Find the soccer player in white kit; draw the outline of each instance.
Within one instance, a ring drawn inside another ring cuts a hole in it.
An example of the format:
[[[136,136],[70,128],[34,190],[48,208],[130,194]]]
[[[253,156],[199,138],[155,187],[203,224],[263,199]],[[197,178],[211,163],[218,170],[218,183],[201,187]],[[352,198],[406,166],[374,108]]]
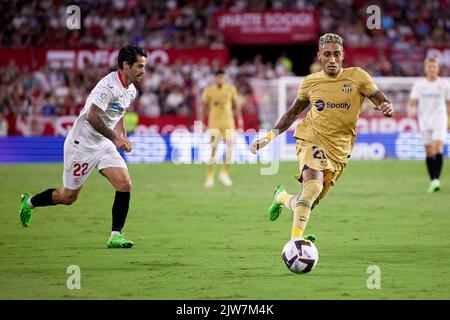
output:
[[[448,128],[448,107],[450,110],[450,85],[448,81],[439,77],[439,64],[437,58],[427,58],[424,62],[424,68],[425,78],[418,80],[413,86],[410,95],[410,99],[408,103],[408,117],[415,117],[416,113],[416,107],[418,107],[418,114],[419,127],[425,147],[426,155],[426,163],[431,182],[427,192],[431,193],[440,190],[441,186],[439,180],[443,163],[443,147]]]
[[[33,208],[61,204],[70,205],[77,199],[83,184],[94,169],[98,170],[102,175],[106,177],[116,190],[112,211],[112,232],[106,246],[110,248],[129,248],[133,246],[133,242],[124,238],[122,233],[129,207],[131,187],[131,181],[126,164],[116,148],[129,153],[132,149],[132,145],[127,137],[123,117],[136,95],[135,83],[141,80],[145,71],[147,53],[142,48],[129,45],[120,50],[118,56],[118,70],[110,73],[99,81],[88,97],[84,107],[65,140],[64,147],[64,159],[63,188],[57,189],[48,189],[33,196],[27,193],[21,195],[20,223],[25,227],[29,226]]]

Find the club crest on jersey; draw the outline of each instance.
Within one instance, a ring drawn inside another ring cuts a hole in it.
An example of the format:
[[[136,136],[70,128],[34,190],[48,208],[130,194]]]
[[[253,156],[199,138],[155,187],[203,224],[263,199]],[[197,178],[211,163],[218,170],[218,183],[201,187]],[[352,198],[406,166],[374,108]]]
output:
[[[123,109],[120,104],[121,103],[112,103],[111,105],[111,109],[121,112],[123,111]]]
[[[316,106],[317,111],[321,111],[325,108],[325,104],[323,100],[317,100],[314,104],[315,108]]]
[[[351,84],[343,84],[342,89],[342,91],[346,93],[350,93],[352,91],[352,87]]]

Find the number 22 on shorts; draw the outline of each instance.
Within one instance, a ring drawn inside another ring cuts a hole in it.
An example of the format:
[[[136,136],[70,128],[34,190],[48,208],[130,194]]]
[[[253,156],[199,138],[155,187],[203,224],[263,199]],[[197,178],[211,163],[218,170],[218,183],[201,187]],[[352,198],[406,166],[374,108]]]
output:
[[[83,164],[78,163],[74,163],[73,166],[73,176],[76,177],[84,176],[87,172],[88,167],[88,163],[81,163]]]

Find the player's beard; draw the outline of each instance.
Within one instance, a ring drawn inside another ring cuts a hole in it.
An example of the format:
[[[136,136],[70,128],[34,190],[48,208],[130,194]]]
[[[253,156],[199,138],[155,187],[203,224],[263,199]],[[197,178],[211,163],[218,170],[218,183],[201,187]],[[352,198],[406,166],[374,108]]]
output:
[[[133,83],[136,83],[141,81],[142,79],[143,74],[136,74],[138,75],[134,75],[133,79]]]

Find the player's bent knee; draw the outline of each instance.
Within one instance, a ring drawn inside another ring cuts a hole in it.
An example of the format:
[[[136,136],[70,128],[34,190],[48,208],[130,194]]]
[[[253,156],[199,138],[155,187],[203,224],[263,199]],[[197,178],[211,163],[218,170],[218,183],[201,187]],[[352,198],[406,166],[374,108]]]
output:
[[[131,192],[132,184],[132,183],[130,179],[126,179],[126,180],[121,181],[117,184],[116,189],[117,191],[124,192]]]
[[[425,148],[425,152],[427,157],[431,157],[434,156],[434,148],[430,145],[426,145]]]
[[[443,153],[443,143],[439,141],[438,140],[435,144],[434,152],[436,154],[434,155],[441,154]]]
[[[313,179],[314,180],[309,180],[304,182],[303,185],[302,194],[301,192],[300,198],[304,198],[309,200],[313,202],[318,199],[323,189],[323,185],[322,181]]]

